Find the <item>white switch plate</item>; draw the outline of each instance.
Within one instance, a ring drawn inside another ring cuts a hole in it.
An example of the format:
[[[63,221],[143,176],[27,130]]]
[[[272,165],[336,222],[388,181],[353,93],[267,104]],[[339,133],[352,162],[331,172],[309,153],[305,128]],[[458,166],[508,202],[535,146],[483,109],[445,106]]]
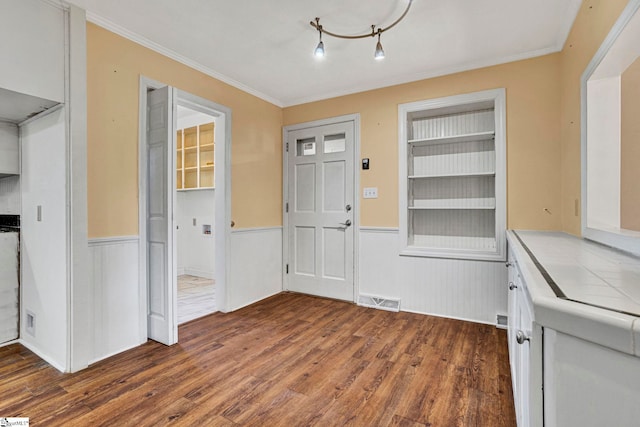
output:
[[[363,198],[368,199],[374,199],[378,197],[378,191],[377,187],[368,187],[363,189]]]

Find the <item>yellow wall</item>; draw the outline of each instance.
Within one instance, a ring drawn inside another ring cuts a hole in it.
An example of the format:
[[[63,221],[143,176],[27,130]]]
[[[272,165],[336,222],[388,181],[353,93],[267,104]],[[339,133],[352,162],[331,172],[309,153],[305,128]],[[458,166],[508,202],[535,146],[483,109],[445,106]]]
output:
[[[371,159],[371,170],[360,171],[361,187],[378,186],[379,199],[361,200],[361,224],[365,226],[398,227],[398,104],[502,87],[506,88],[507,96],[508,216],[509,228],[556,230],[560,229],[560,136],[559,121],[560,89],[559,84],[560,58],[558,54],[445,76],[287,108],[284,109],[284,126],[288,125],[351,113],[361,113],[361,157]]]
[[[87,28],[88,60],[88,182],[89,237],[101,237],[138,234],[137,208],[138,80],[141,74],[227,106],[233,110],[232,147],[232,216],[239,228],[280,225],[282,193],[281,126],[353,113],[361,114],[361,157],[371,158],[371,170],[360,171],[361,187],[378,186],[380,198],[361,200],[361,224],[367,226],[398,227],[398,171],[397,106],[401,103],[503,87],[507,90],[508,227],[547,230],[560,230],[580,234],[580,216],[573,209],[580,199],[580,76],[626,4],[628,0],[584,0],[563,51],[557,54],[380,89],[282,109],[91,24]]]
[[[639,188],[640,178],[640,58],[637,58],[621,76],[621,160],[620,197],[621,203],[620,210],[621,214],[620,218],[621,228],[640,231],[640,192]]]
[[[562,190],[562,230],[577,235],[581,234],[580,212],[575,210],[576,204],[580,202],[581,194],[580,117],[581,112],[580,93],[581,76],[613,25],[629,0],[585,0],[582,5],[561,55],[561,86],[562,90],[560,119],[562,148],[561,152]]]
[[[138,104],[139,76],[143,75],[231,108],[232,112],[232,216],[237,228],[282,225],[281,203],[282,171],[281,133],[282,109],[92,24],[87,24],[88,158],[88,214],[90,238],[138,234]]]

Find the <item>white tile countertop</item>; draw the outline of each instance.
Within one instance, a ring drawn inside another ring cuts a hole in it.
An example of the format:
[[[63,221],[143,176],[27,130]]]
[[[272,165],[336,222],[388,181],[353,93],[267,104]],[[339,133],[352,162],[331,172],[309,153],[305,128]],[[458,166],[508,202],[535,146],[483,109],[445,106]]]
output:
[[[521,231],[509,231],[507,235],[509,246],[516,256],[518,267],[524,279],[533,304],[535,323],[548,327],[630,354],[640,356],[640,258],[602,245],[560,232]]]

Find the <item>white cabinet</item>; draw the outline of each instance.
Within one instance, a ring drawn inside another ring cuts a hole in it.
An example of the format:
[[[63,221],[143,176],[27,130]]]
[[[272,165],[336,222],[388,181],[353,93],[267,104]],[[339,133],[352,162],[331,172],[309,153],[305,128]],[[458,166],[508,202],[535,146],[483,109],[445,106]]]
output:
[[[19,174],[18,127],[14,124],[4,122],[0,122],[0,178],[6,175],[14,175]]]
[[[530,403],[531,373],[531,351],[530,347],[533,330],[533,310],[527,290],[516,262],[510,252],[508,265],[509,270],[508,279],[509,296],[508,301],[508,341],[513,393],[518,427],[530,427],[531,423]]]
[[[65,62],[65,13],[61,8],[40,0],[3,0],[0,16],[0,37],[3,41],[2,48],[2,61],[3,65],[0,69],[0,88],[60,103],[64,102]]]
[[[640,419],[640,334],[640,303],[635,303],[640,287],[637,277],[640,265],[637,258],[578,238],[560,233],[523,231],[509,231],[508,291],[508,340],[514,400],[518,427],[572,427],[637,426]]]
[[[490,260],[505,260],[505,163],[504,90],[496,90],[400,105],[399,109],[400,135],[400,177],[402,254],[408,255]]]

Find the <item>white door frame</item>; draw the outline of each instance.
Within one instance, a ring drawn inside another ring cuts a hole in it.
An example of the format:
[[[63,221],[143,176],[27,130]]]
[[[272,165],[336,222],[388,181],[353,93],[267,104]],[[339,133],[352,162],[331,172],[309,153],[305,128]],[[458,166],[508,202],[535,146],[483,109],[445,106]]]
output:
[[[283,203],[282,207],[283,217],[283,257],[282,272],[283,282],[282,286],[285,291],[289,289],[289,276],[287,273],[287,265],[290,264],[289,245],[289,225],[288,214],[286,210],[286,206],[289,202],[288,198],[289,190],[288,155],[286,148],[289,132],[338,123],[353,122],[354,126],[353,175],[354,191],[353,205],[354,210],[353,221],[354,238],[353,255],[353,302],[357,302],[357,297],[359,293],[359,240],[360,218],[360,166],[358,160],[360,156],[360,113],[356,113],[292,125],[283,127],[283,144],[282,148],[283,156]]]
[[[216,304],[219,311],[227,312],[229,306],[227,288],[230,261],[228,255],[230,248],[231,183],[231,109],[224,106],[181,90],[177,90],[177,104],[217,117],[223,117],[224,123],[224,129],[216,130],[216,135],[220,132],[224,131],[224,143],[215,143],[214,156],[217,164],[223,164],[222,168],[218,167],[214,169],[215,189],[216,193],[215,202],[215,221],[214,226],[216,231],[214,235],[215,255]],[[139,94],[139,140],[138,149],[139,163],[138,167],[139,219],[139,332],[140,342],[146,341],[148,336],[148,327],[147,314],[148,310],[147,259],[146,243],[147,238],[146,225],[147,193],[148,187],[146,170],[148,161],[146,151],[147,91],[169,85],[140,75]],[[175,150],[175,138],[170,145],[170,150]],[[173,317],[177,325],[177,316]],[[176,129],[172,129],[175,136]]]

